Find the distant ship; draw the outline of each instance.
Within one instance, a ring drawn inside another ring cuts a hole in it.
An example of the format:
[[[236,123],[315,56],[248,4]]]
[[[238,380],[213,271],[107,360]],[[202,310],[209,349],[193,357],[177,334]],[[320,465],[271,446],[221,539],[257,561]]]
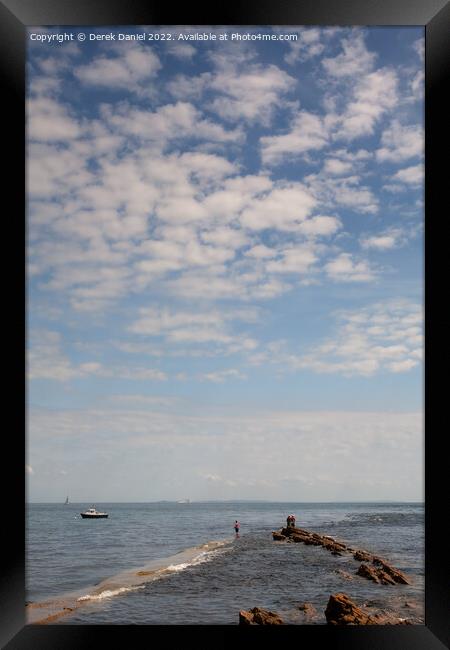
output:
[[[190,504],[190,499],[184,499],[186,500],[181,500],[177,501],[177,503],[182,504]]]
[[[69,497],[67,496],[65,501],[64,504],[65,505],[69,504]]]

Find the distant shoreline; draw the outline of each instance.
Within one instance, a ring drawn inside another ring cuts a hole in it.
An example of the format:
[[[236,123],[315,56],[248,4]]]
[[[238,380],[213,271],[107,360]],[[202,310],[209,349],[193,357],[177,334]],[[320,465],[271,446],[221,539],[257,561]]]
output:
[[[228,503],[232,504],[243,503],[302,504],[303,505],[343,505],[366,504],[391,505],[400,504],[421,505],[425,506],[425,501],[405,501],[395,500],[389,501],[385,500],[339,501],[299,501],[295,500],[291,501],[279,500],[257,499],[201,500],[191,500],[189,503],[185,502],[181,503],[176,500],[138,501],[104,501],[96,499],[85,501],[71,501],[66,505],[82,505],[93,502],[105,504],[109,503],[120,504],[173,504],[186,505],[216,503]],[[65,505],[64,501],[27,501],[24,505]]]

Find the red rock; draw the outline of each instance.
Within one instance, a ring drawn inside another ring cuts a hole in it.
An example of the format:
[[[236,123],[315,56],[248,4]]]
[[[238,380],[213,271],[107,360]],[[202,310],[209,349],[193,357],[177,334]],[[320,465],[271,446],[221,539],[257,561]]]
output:
[[[396,583],[391,576],[382,569],[377,567],[370,566],[362,563],[357,571],[357,575],[364,577],[375,582],[379,584],[390,584],[394,585]]]
[[[299,610],[305,613],[305,615],[310,616],[316,616],[318,612],[317,612],[316,608],[310,603],[306,602],[301,604],[298,607]]]
[[[406,576],[400,571],[382,560],[381,565],[381,570],[391,578],[395,583],[406,584],[410,584],[410,582]]]
[[[256,607],[249,610],[241,610],[239,613],[239,625],[279,625],[284,623],[280,616],[274,612]]]
[[[364,551],[358,550],[354,553],[354,555],[353,556],[355,560],[363,562],[369,562],[373,561],[374,556]]]
[[[276,531],[274,531],[272,532],[273,538],[276,541],[286,540],[286,536]]]
[[[239,625],[252,625],[257,624],[253,622],[253,615],[249,612],[245,610],[241,610],[239,613]]]
[[[362,625],[373,624],[371,621],[371,617],[355,604],[350,599],[345,593],[338,593],[330,596],[325,612],[325,615],[328,625]]]
[[[330,596],[325,613],[326,620],[329,625],[398,625],[411,624],[410,621],[392,615],[388,613],[378,613],[370,614],[359,607],[344,593],[338,593]]]
[[[341,569],[337,569],[337,570],[333,571],[342,577],[346,580],[350,580],[348,581],[354,580],[354,576],[345,571]]]

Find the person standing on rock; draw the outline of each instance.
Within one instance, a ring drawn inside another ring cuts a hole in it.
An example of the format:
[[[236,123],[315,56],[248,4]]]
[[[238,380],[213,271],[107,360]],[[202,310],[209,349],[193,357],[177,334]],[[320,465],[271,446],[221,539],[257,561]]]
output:
[[[290,516],[291,522],[291,526],[294,527],[295,527],[295,515],[291,514]]]
[[[240,536],[239,535],[240,524],[237,519],[234,524],[235,534],[236,532],[236,537]]]

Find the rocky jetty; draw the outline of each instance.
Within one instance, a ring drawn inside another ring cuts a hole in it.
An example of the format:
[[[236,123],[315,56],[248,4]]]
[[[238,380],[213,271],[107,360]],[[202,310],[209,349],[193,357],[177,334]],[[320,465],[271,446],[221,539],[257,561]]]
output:
[[[347,581],[357,580],[356,576],[362,577],[382,585],[410,584],[408,577],[385,560],[365,550],[352,548],[344,543],[328,535],[323,535],[296,527],[284,527],[279,530],[272,532],[273,538],[276,542],[297,543],[302,543],[306,545],[319,546],[337,556],[352,556],[354,560],[360,563],[359,567],[353,575],[339,567],[334,571]],[[387,611],[370,609],[369,605],[376,603],[366,602],[363,607],[358,606],[344,593],[340,592],[330,595],[324,614],[328,625],[397,625],[414,624],[414,619],[410,617],[406,619]],[[239,625],[277,625],[285,623],[279,614],[257,607],[252,609],[239,611]],[[302,623],[320,623],[323,618],[323,614],[317,611],[311,603],[304,602],[296,605],[296,611],[289,611],[283,613],[288,623],[297,622],[298,615],[302,617]],[[411,608],[405,603],[404,607]]]
[[[354,549],[330,536],[322,535],[299,528],[293,527],[284,527],[279,531],[272,531],[273,539],[277,541],[284,541],[298,543],[303,543],[307,545],[321,546],[336,556],[341,556],[345,554],[352,554],[355,560],[363,562],[356,572],[357,575],[373,581],[379,584],[389,585],[402,584],[411,584],[406,575],[381,558],[361,549]],[[366,564],[370,562],[373,566]]]
[[[344,593],[338,593],[330,596],[325,612],[325,615],[328,625],[399,625],[411,624],[407,620],[387,614],[381,613],[370,614],[362,608],[358,606]]]
[[[272,612],[258,607],[255,607],[250,610],[241,610],[239,613],[239,625],[277,625],[284,624],[284,622],[278,614]]]
[[[307,531],[303,529],[294,527],[287,527],[282,529],[279,531],[273,531],[272,535],[275,540],[285,540],[297,543],[303,543],[307,545],[322,546],[333,554],[336,555],[341,555],[345,552],[349,552],[350,549],[344,544],[335,540],[333,537],[312,532]]]

